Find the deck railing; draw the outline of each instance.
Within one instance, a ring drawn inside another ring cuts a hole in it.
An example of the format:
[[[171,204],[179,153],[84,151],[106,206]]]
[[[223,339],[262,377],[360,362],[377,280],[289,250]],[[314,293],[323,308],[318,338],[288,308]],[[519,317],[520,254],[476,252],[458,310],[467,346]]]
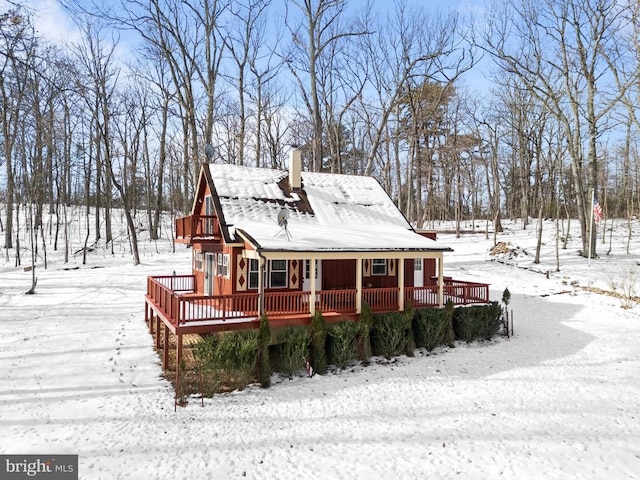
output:
[[[204,237],[214,237],[216,233],[215,230],[215,216],[209,215],[190,215],[185,217],[175,218],[175,224],[176,238],[181,239],[185,238]]]
[[[438,285],[433,286],[419,287],[405,287],[405,304],[411,303],[411,305],[415,308],[433,307],[438,306]]]
[[[175,292],[182,293],[188,292],[191,293],[196,291],[195,277],[192,275],[173,275],[169,276],[159,276],[149,277],[149,280],[154,281]]]
[[[148,277],[147,294],[157,310],[163,314],[169,321],[177,325],[194,322],[207,321],[224,321],[236,319],[254,318],[258,316],[258,293],[206,296],[196,294],[195,276],[191,275]],[[264,308],[268,316],[303,315],[310,313],[310,292],[267,292],[264,296]],[[449,280],[444,287],[444,303],[450,300],[456,305],[462,305],[489,302],[488,284]],[[320,291],[316,292],[316,309],[325,312],[334,312],[348,314],[356,313],[356,289],[342,289]],[[370,288],[362,290],[362,301],[368,303],[374,312],[394,311],[398,309],[399,288],[395,287],[389,288]],[[438,307],[438,286],[427,286],[425,287],[405,287],[404,292],[405,304],[411,303],[414,308]]]
[[[249,294],[224,295],[208,296],[183,296],[178,298],[178,315],[175,319],[177,324],[181,324],[198,321],[225,321],[234,319],[253,318],[258,315],[258,296],[256,292]]]
[[[362,290],[362,301],[370,305],[373,312],[388,311],[398,310],[398,297],[399,289],[395,287],[391,288],[370,288]]]
[[[264,307],[267,315],[286,315],[305,314],[310,312],[309,305],[310,292],[297,291],[295,292],[267,292],[264,296]]]
[[[445,301],[450,298],[455,305],[462,305],[478,303],[489,303],[489,289],[487,284],[460,281],[456,280],[450,280],[444,287]]]
[[[356,289],[341,289],[339,290],[329,290],[317,292],[317,309],[324,312],[333,311],[331,312],[348,313],[356,313]]]

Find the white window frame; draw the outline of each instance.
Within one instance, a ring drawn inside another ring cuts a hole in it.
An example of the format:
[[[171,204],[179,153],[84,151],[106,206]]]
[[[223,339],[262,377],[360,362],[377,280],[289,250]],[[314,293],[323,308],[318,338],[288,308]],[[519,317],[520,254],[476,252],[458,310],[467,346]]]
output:
[[[247,277],[248,275],[248,284],[247,289],[257,289],[259,282],[259,261],[256,259],[249,259],[248,272]]]
[[[372,276],[387,276],[387,259],[372,259],[371,272]]]
[[[211,216],[214,214],[214,210],[213,197],[210,195],[205,195],[205,216]],[[206,230],[202,233],[206,236],[212,236],[214,233],[214,224],[212,219],[206,218],[204,225],[204,230]]]
[[[288,270],[289,262],[286,260],[269,260],[269,284],[270,288],[288,288]],[[273,278],[273,273],[277,273],[281,274],[284,273],[284,285],[274,285]],[[274,262],[284,262],[284,270],[280,269],[274,270],[273,266]]]
[[[305,270],[304,275],[304,279],[310,279],[310,262],[312,261],[307,259],[304,266]],[[315,278],[317,281],[318,275],[318,260],[316,259],[314,260],[315,264]]]
[[[230,255],[226,253],[218,253],[217,256],[217,272],[216,270],[217,275],[229,279],[229,259]]]
[[[193,268],[194,270],[203,271],[204,267],[203,268],[204,262],[204,256],[202,251],[200,250],[194,250],[193,253]]]

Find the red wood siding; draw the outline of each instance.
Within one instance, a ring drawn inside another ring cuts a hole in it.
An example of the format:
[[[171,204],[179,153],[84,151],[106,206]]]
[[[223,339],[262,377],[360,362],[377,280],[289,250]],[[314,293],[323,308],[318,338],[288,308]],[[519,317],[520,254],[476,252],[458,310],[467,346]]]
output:
[[[355,288],[356,282],[356,259],[352,260],[322,260],[322,288],[323,290]]]
[[[364,262],[368,262],[371,266],[367,269],[366,264],[363,270],[363,288],[390,288],[398,286],[398,273],[399,269],[397,264],[399,260],[395,259],[386,259],[386,267],[387,275],[374,275],[372,274],[368,275],[365,273],[373,271],[372,259],[365,259]]]
[[[339,289],[346,289],[355,288],[356,280],[356,259],[352,260],[324,260],[322,263],[322,290]],[[365,275],[363,270],[363,287],[382,288],[390,288],[398,286],[398,259],[387,259],[387,275]],[[411,275],[413,275],[413,265],[411,262]],[[390,275],[391,270],[396,274]],[[372,262],[368,258],[365,262]],[[407,274],[405,267],[405,276]],[[413,282],[412,276],[410,281]]]
[[[437,285],[437,279],[432,278],[437,276],[436,263],[436,259],[425,259],[423,265],[424,282],[424,286]]]
[[[404,283],[405,287],[414,287],[414,259],[404,259],[404,265],[405,270],[404,273]]]
[[[437,231],[433,230],[420,230],[422,231],[417,231],[415,232],[424,237],[429,238],[433,240],[436,240],[437,235]]]

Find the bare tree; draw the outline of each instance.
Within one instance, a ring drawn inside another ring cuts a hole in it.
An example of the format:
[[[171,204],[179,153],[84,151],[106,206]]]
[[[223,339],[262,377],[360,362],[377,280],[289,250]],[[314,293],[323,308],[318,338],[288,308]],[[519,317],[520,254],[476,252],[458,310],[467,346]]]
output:
[[[199,2],[176,0],[121,0],[119,9],[101,10],[101,15],[111,20],[115,26],[132,30],[138,33],[151,51],[165,59],[174,88],[182,123],[183,150],[181,202],[183,211],[189,211],[191,204],[191,196],[196,173],[202,157],[201,141],[211,142],[218,94],[216,87],[224,50],[224,43],[219,31],[220,18],[228,7],[228,0],[203,0]],[[201,90],[204,96],[205,113],[202,118],[203,132],[199,128],[198,108]]]
[[[83,70],[83,74],[88,81],[89,87],[82,90],[87,110],[91,116],[91,123],[90,154],[95,162],[96,182],[96,203],[95,207],[96,225],[96,241],[100,240],[100,230],[99,215],[100,207],[104,206],[105,230],[105,243],[110,246],[113,254],[113,235],[111,225],[111,207],[113,178],[111,174],[112,168],[112,108],[113,98],[119,74],[119,68],[115,66],[114,55],[117,40],[108,45],[102,37],[102,30],[94,25],[87,24],[84,34],[83,44],[75,50]],[[100,201],[99,193],[102,185],[103,206]]]
[[[591,207],[590,192],[596,191],[599,165],[598,140],[608,116],[637,77],[637,70],[626,72],[626,64],[630,57],[629,43],[619,40],[630,24],[624,14],[626,6],[614,0],[510,0],[501,8],[495,4],[484,36],[485,48],[503,70],[518,77],[524,88],[541,101],[563,127],[573,171],[574,190],[583,239],[583,255],[595,254],[595,235],[589,243],[588,232],[596,225],[589,225]],[[609,81],[612,75],[619,80],[616,85]]]
[[[138,245],[137,228],[134,218],[136,206],[139,202],[138,193],[136,187],[138,179],[138,160],[143,154],[144,145],[143,140],[144,127],[148,114],[148,97],[141,92],[131,89],[120,97],[120,120],[115,123],[120,150],[119,155],[114,155],[114,161],[110,162],[110,172],[115,186],[119,193],[127,224],[134,265],[138,265],[140,261]]]
[[[237,163],[241,165],[245,164],[245,147],[247,143],[247,125],[249,114],[247,106],[248,75],[251,65],[256,66],[261,46],[256,37],[264,27],[263,15],[272,0],[248,0],[231,4],[229,10],[234,22],[223,40],[230,54],[236,70],[234,81],[236,87],[238,107],[237,152]]]
[[[313,135],[311,143],[311,164],[313,171],[321,171],[322,167],[324,126],[319,89],[319,63],[323,56],[330,55],[332,48],[336,43],[345,41],[352,37],[368,35],[368,31],[354,26],[343,26],[341,23],[345,14],[346,0],[291,0],[291,4],[296,7],[302,18],[297,21],[288,10],[285,22],[292,36],[291,50],[284,54],[287,64],[298,84],[302,99],[311,119],[313,127]],[[303,78],[303,73],[308,76]]]
[[[16,8],[2,13],[0,17],[0,119],[3,152],[7,179],[5,237],[5,249],[13,248],[13,239],[14,203],[16,199],[16,174],[14,170],[14,147],[16,139],[21,129],[23,117],[22,113],[28,89],[28,78],[32,72],[31,65],[35,58],[37,45],[33,26],[29,17],[22,11]]]

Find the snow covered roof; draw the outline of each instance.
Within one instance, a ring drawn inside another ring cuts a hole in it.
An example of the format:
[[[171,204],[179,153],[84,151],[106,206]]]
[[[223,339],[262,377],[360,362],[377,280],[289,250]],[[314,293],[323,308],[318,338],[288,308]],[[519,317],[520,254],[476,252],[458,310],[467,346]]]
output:
[[[435,241],[417,234],[380,185],[374,178],[362,176],[302,172],[302,189],[292,191],[287,171],[231,165],[208,164],[209,172],[213,181],[212,190],[217,197],[230,237],[237,237],[236,232],[241,229],[260,250],[271,251],[450,251]],[[288,233],[277,223],[277,215],[284,208],[288,213]]]

